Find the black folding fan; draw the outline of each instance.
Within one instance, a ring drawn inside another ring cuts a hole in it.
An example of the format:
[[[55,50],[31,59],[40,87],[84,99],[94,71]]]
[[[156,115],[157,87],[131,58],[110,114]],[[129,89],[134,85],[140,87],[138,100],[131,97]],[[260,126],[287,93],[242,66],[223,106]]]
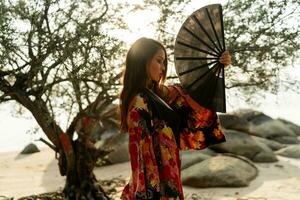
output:
[[[220,57],[225,50],[224,32],[223,23],[222,8],[220,4],[213,4],[201,8],[190,15],[185,21],[180,29],[176,39],[174,54],[175,58],[175,64],[176,72],[183,87],[194,100],[204,107],[211,109],[217,112],[226,112],[225,92],[225,88],[224,65],[218,61]]]

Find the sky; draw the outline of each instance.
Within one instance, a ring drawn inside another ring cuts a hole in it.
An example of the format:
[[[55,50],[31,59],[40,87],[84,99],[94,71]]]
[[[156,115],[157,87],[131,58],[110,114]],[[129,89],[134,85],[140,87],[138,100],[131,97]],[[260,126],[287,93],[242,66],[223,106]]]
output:
[[[13,151],[21,151],[28,143],[32,142],[36,143],[40,148],[45,146],[40,142],[36,142],[34,141],[42,136],[46,140],[46,136],[39,130],[36,134],[32,134],[32,130],[38,127],[37,124],[28,111],[23,110],[24,114],[22,117],[12,116],[14,105],[5,103],[0,105],[0,152]],[[261,111],[274,118],[284,118],[300,125],[300,94],[299,94],[281,89],[279,93],[275,95],[266,93],[265,99],[261,100],[261,105],[255,107],[244,102],[243,98],[237,97],[231,97],[229,102],[227,100],[227,107],[229,112],[242,108],[248,108]],[[149,11],[140,11],[136,13],[129,13],[123,17],[131,31],[120,33],[115,33],[119,38],[125,41],[128,47],[137,39],[141,37],[148,37],[153,38],[155,33],[151,23],[155,22],[159,17],[157,13],[147,10]],[[191,3],[187,6],[186,11],[187,15],[201,7],[208,4],[219,3],[223,4],[227,1],[205,0],[192,0]],[[294,65],[280,72],[282,80],[288,76],[292,78],[300,78],[300,61]],[[60,124],[64,129],[66,125],[65,120],[61,119]],[[142,3],[142,0],[134,0],[129,2],[135,4]]]

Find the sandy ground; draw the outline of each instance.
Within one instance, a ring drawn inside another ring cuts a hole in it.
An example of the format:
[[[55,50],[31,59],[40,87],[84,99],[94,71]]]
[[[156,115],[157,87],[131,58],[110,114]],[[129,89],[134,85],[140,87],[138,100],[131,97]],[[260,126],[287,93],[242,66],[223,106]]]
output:
[[[294,159],[278,156],[280,162],[272,163],[256,163],[259,170],[259,175],[248,187],[236,188],[214,188],[200,189],[189,187],[184,187],[185,199],[218,200],[300,200],[300,159]],[[16,152],[0,153],[0,196],[13,197],[18,198],[24,196],[54,191],[64,186],[64,177],[61,177],[58,170],[57,161],[54,157],[55,155],[53,151],[49,149],[43,149],[41,152],[29,155],[20,155]],[[115,177],[119,177],[128,180],[130,175],[130,164],[129,162],[110,166],[96,168],[95,171],[98,179],[109,179]],[[116,188],[121,192],[123,188]]]

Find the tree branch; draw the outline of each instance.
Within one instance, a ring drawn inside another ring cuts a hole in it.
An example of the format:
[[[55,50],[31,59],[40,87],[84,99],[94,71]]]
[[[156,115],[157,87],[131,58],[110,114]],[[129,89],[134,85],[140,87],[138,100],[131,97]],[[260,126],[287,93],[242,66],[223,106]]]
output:
[[[254,86],[263,85],[264,83],[264,81],[260,81],[262,82],[257,82],[245,83],[243,82],[231,84],[230,86],[227,86],[224,88],[229,89],[239,87],[247,87]]]

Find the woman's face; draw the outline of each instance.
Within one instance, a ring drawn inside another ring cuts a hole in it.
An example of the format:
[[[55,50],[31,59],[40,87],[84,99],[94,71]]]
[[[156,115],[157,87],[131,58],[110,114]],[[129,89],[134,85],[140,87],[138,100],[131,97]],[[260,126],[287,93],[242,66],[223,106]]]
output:
[[[155,54],[153,57],[150,61],[148,68],[148,74],[151,80],[158,82],[164,74],[165,69],[164,62],[164,61],[166,58],[165,52],[161,49],[159,49]]]

